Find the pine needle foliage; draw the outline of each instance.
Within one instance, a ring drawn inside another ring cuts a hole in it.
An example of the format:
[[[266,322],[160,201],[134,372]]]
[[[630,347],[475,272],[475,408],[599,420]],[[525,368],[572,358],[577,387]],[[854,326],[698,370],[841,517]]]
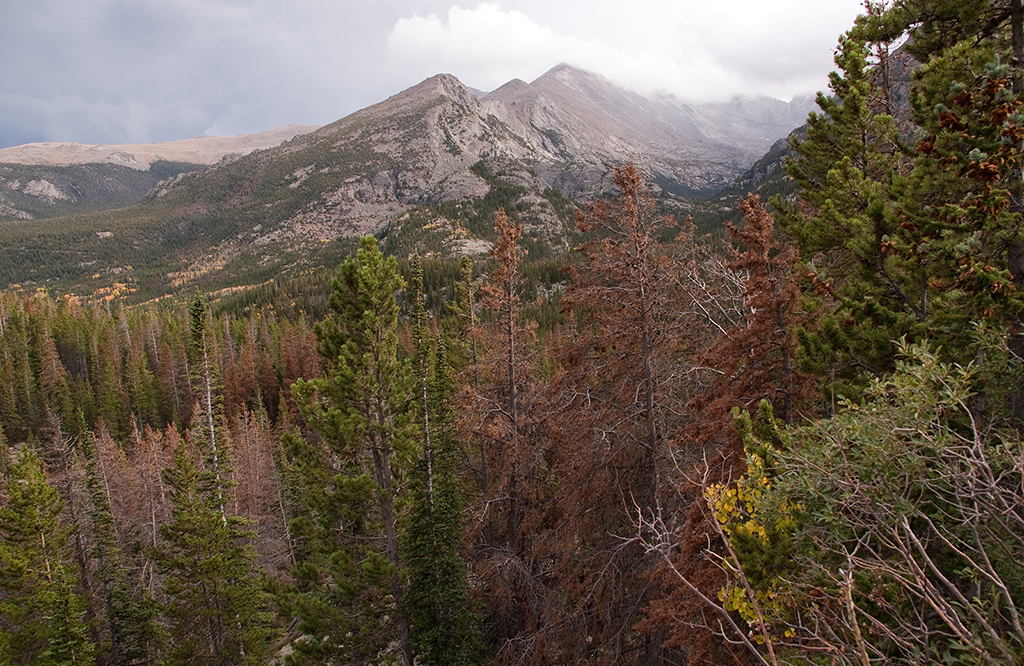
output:
[[[418,663],[427,666],[465,666],[478,663],[479,641],[474,624],[476,619],[470,594],[466,563],[461,551],[465,505],[463,482],[458,473],[460,468],[459,451],[453,428],[454,416],[450,401],[455,391],[448,359],[442,346],[435,355],[427,405],[433,423],[430,455],[421,458],[411,479],[409,524],[404,540],[404,551],[409,570],[409,589],[407,605],[412,635],[412,646]]]
[[[268,609],[268,600],[254,566],[255,554],[248,542],[252,535],[241,518],[221,514],[221,500],[213,472],[199,468],[188,450],[182,444],[175,453],[174,466],[165,471],[164,480],[171,492],[172,514],[170,522],[160,526],[161,546],[156,554],[158,568],[165,578],[163,591],[167,600],[162,609],[167,626],[168,645],[164,663],[168,665],[235,666],[265,664],[276,635]]]
[[[85,600],[75,591],[78,575],[77,567],[70,558],[67,542],[74,527],[61,527],[60,520],[64,505],[56,489],[47,483],[41,461],[33,451],[23,449],[10,464],[5,475],[6,502],[0,507],[0,642],[0,658],[5,663],[22,666],[66,666],[92,663],[96,649],[89,639],[85,617]]]
[[[299,650],[308,654],[337,655],[371,664],[398,660],[411,665],[412,657],[404,601],[407,585],[399,545],[399,512],[407,496],[406,482],[415,457],[415,375],[409,361],[401,355],[398,336],[399,307],[395,296],[405,287],[394,256],[385,259],[373,237],[364,237],[356,256],[343,264],[329,297],[332,316],[315,327],[327,376],[296,383],[293,388],[303,419],[321,435],[323,444],[318,451],[293,439],[293,454],[310,456],[299,464],[308,465],[327,483],[326,503],[343,510],[337,513],[325,511],[315,500],[306,506],[296,527],[311,537],[306,547],[311,554],[300,567],[300,579],[309,592],[296,601],[300,614],[300,630],[317,638],[299,643]],[[325,626],[320,618],[330,613],[338,624]]]

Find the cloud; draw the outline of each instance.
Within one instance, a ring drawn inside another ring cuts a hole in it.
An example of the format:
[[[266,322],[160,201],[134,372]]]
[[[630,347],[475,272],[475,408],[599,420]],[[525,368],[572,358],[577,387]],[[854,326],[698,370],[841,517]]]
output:
[[[644,93],[664,89],[694,100],[762,92],[782,97],[823,87],[837,35],[851,24],[860,0],[631,0],[627,8],[620,0],[506,0],[454,7],[451,0],[287,0],[36,0],[6,3],[0,27],[0,61],[6,64],[0,83],[0,147],[36,140],[105,143],[170,140],[207,133],[228,134],[257,131],[291,123],[328,123],[444,70],[479,89],[492,89],[512,78],[532,80],[561,61],[589,70]]]
[[[451,72],[469,85],[486,90],[494,89],[512,78],[534,79],[560,62],[599,72],[614,79],[653,82],[672,69],[671,64],[647,54],[628,54],[604,43],[558,32],[533,20],[517,10],[505,11],[496,3],[483,3],[472,9],[464,9],[457,5],[449,9],[444,20],[433,14],[403,18],[397,21],[386,41],[386,63],[393,72],[401,72],[409,81],[418,80],[439,72]]]
[[[793,0],[771,3],[730,0],[697,3],[635,0],[627,10],[619,4],[596,0],[575,16],[568,30],[560,31],[515,9],[507,10],[494,1],[467,10],[455,4],[442,19],[436,13],[399,18],[386,40],[386,62],[390,70],[412,82],[441,71],[452,72],[470,86],[490,90],[515,77],[531,80],[560,61],[601,74],[645,94],[664,89],[690,100],[722,99],[741,92],[789,96],[823,87],[830,65],[830,46],[841,29],[849,25],[860,2],[843,0],[826,9],[809,7],[806,0]],[[568,16],[536,6],[531,11],[566,25]]]
[[[327,123],[396,91],[374,68],[356,66],[364,56],[379,61],[383,58],[383,39],[396,17],[348,0],[164,0],[34,0],[30,3],[15,3],[0,24],[0,61],[7,63],[0,85],[0,147],[32,141],[77,141],[85,143],[117,143],[170,140],[208,133],[229,134],[257,131],[291,123]]]
[[[385,63],[396,74],[411,81],[416,81],[439,72],[453,72],[467,84],[489,90],[516,76],[533,78],[543,73],[567,53],[584,49],[587,44],[573,37],[564,36],[537,24],[519,11],[503,11],[498,4],[485,3],[469,11],[456,5],[448,10],[445,21],[434,14],[398,19],[386,40]]]

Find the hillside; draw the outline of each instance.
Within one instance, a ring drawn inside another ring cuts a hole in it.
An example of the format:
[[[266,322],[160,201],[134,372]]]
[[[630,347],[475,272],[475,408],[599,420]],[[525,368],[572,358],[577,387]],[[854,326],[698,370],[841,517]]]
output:
[[[388,237],[388,248],[399,255],[482,253],[493,238],[492,213],[501,205],[524,224],[526,241],[541,253],[567,248],[573,232],[572,203],[589,200],[609,190],[608,175],[613,165],[634,161],[670,210],[687,211],[692,199],[716,194],[795,126],[808,100],[792,102],[736,100],[727,104],[692,106],[670,97],[648,100],[596,76],[561,64],[531,83],[513,81],[481,97],[450,75],[437,75],[382,102],[274,147],[166,180],[134,207],[33,223],[0,222],[0,242],[21,249],[0,272],[0,283],[41,284],[85,293],[125,284],[140,300],[183,289],[211,289],[258,283],[286,272],[335,263],[349,250],[351,239],[369,233]]]
[[[150,144],[92,145],[69,142],[52,142],[34,143],[0,149],[0,163],[31,165],[60,166],[87,164],[113,164],[140,170],[148,170],[154,162],[164,161],[206,165],[214,164],[229,155],[241,155],[275,146],[298,135],[317,129],[316,125],[289,125],[252,134],[223,137],[215,136],[204,136]]]
[[[0,149],[0,219],[36,219],[124,207],[139,202],[162,181],[228,159],[275,146],[301,133],[313,130],[319,126],[292,125],[254,134],[228,137],[202,137],[159,143],[109,146],[62,142],[36,143]]]

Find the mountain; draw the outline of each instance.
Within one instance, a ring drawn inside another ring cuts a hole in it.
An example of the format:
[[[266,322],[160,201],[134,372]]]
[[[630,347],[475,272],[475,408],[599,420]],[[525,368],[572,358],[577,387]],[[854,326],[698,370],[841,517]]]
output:
[[[257,133],[225,137],[202,137],[158,143],[107,146],[64,142],[35,143],[0,149],[0,218],[33,219],[127,206],[138,202],[161,181],[185,172],[194,171],[222,160],[275,146],[299,134],[314,130],[320,126],[291,125]]]
[[[501,205],[524,224],[524,240],[534,257],[569,246],[574,227],[572,202],[585,202],[607,191],[613,165],[634,161],[667,205],[685,209],[691,197],[713,196],[758,159],[772,143],[798,125],[808,101],[736,100],[720,104],[690,105],[666,95],[650,100],[588,73],[561,64],[529,84],[516,79],[482,97],[451,75],[440,74],[364,110],[273,147],[166,179],[139,204],[123,209],[29,223],[0,223],[0,243],[24,249],[0,267],[0,283],[28,281],[89,292],[115,282],[133,285],[139,299],[183,289],[211,289],[266,280],[285,271],[335,263],[357,235],[373,233],[386,238],[391,252],[450,255],[485,251],[493,237],[493,211]]]
[[[229,154],[241,155],[275,146],[298,135],[317,129],[319,125],[288,125],[258,133],[225,137],[207,136],[149,144],[103,145],[90,145],[71,142],[52,142],[34,143],[0,149],[0,163],[32,165],[62,166],[84,164],[113,164],[146,171],[154,162],[163,161],[207,165],[215,164]]]
[[[715,196],[712,202],[719,207],[714,216],[720,220],[729,217],[738,201],[749,193],[758,194],[765,201],[776,195],[795,200],[798,186],[785,172],[785,165],[788,160],[799,159],[799,153],[791,148],[793,142],[800,143],[807,139],[806,112],[796,123],[797,127],[785,138],[778,141],[748,169]],[[872,75],[878,89],[887,91],[883,101],[894,120],[902,139],[909,145],[914,145],[918,126],[914,121],[911,93],[914,72],[920,67],[920,63],[907,51],[906,43],[889,54],[886,70],[876,69]],[[811,106],[811,110],[821,113],[816,103]]]
[[[689,104],[665,94],[652,100],[621,88],[599,76],[560,64],[529,85],[515,79],[483,98],[483,103],[498,102],[502,103],[491,112],[521,135],[532,138],[531,144],[554,159],[607,171],[607,165],[632,160],[658,184],[679,195],[703,197],[716,193],[763,154],[777,140],[802,123],[813,104],[813,98],[799,98],[790,103],[766,97],[736,98],[727,103]]]

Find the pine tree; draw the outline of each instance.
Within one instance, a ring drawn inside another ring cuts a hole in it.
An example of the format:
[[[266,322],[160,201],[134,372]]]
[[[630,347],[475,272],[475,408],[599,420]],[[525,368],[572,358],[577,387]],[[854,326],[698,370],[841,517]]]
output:
[[[470,595],[466,564],[461,552],[463,531],[462,520],[465,504],[461,480],[458,474],[459,456],[452,425],[450,368],[445,367],[444,353],[439,353],[436,363],[429,407],[434,417],[432,464],[428,472],[425,457],[418,465],[411,485],[409,526],[404,548],[409,571],[409,591],[406,598],[411,630],[411,643],[418,663],[426,665],[464,665],[476,663],[477,637],[474,625],[476,617]]]
[[[198,403],[193,411],[193,434],[208,447],[205,453],[209,456],[210,468],[222,518],[226,522],[224,494],[225,474],[222,468],[226,454],[224,437],[222,399],[220,392],[219,369],[215,359],[215,348],[213,335],[210,329],[206,301],[197,292],[189,308],[190,342],[189,350],[192,368],[194,391],[198,398]]]
[[[773,218],[756,195],[751,195],[738,206],[747,223],[741,228],[727,223],[727,229],[734,242],[727,267],[738,276],[743,288],[740,294],[743,304],[742,316],[724,331],[698,361],[702,366],[716,369],[718,378],[712,387],[695,395],[688,405],[703,417],[690,428],[690,436],[697,442],[723,438],[724,431],[732,430],[731,410],[736,407],[750,411],[764,398],[771,402],[777,415],[787,424],[793,421],[795,408],[808,397],[810,377],[799,370],[796,356],[798,348],[797,326],[809,326],[809,317],[801,308],[798,277],[795,267],[799,258],[795,250],[778,231]],[[720,423],[717,428],[711,425],[716,419]]]
[[[58,521],[64,506],[56,490],[47,483],[40,460],[33,452],[24,449],[6,471],[6,502],[0,509],[0,646],[0,662],[28,666],[88,665],[92,663],[96,647],[89,641],[85,618],[85,602],[75,591],[78,569],[69,556],[67,544],[70,529],[61,527]]]
[[[837,392],[858,391],[866,376],[877,376],[893,368],[892,339],[914,332],[920,321],[917,295],[920,282],[906,272],[901,259],[886,254],[882,245],[899,225],[890,212],[893,185],[906,165],[905,148],[890,109],[884,102],[888,91],[880,88],[869,64],[873,46],[860,31],[852,30],[841,38],[834,58],[838,70],[830,75],[831,96],[820,92],[817,102],[822,112],[809,115],[806,140],[793,140],[792,147],[800,157],[787,163],[787,171],[800,187],[801,207],[794,207],[778,199],[773,200],[782,229],[792,238],[799,253],[810,264],[807,273],[814,277],[808,289],[811,295],[819,294],[832,308],[806,343],[806,358],[817,374],[837,376]]]
[[[328,376],[295,383],[293,389],[304,420],[319,431],[325,446],[322,451],[292,439],[292,458],[322,480],[329,489],[323,498],[308,502],[295,528],[311,537],[306,560],[298,568],[302,583],[309,586],[310,596],[297,600],[301,630],[319,639],[302,642],[298,648],[308,654],[339,653],[371,663],[395,657],[388,645],[394,640],[403,664],[413,663],[404,600],[407,584],[400,553],[398,504],[405,494],[404,482],[415,455],[414,395],[418,392],[410,363],[401,358],[398,340],[398,306],[395,295],[405,286],[393,256],[385,259],[372,236],[363,238],[356,257],[345,262],[333,283],[330,298],[332,317],[315,326]],[[328,612],[337,620],[333,627],[323,625],[323,619]],[[328,603],[332,610],[319,609]],[[332,523],[344,529],[331,529]]]
[[[433,470],[432,458],[433,454],[431,439],[431,411],[429,407],[429,388],[432,350],[434,346],[424,304],[422,264],[418,255],[413,258],[412,271],[412,281],[407,292],[412,301],[411,320],[415,373],[419,382],[419,399],[420,405],[419,416],[422,427],[422,436],[423,462],[425,466],[425,482],[428,501],[432,502]]]
[[[110,662],[113,666],[130,666],[153,663],[161,645],[161,636],[156,623],[157,605],[145,587],[135,590],[118,541],[108,488],[104,482],[100,460],[91,432],[83,432],[80,448],[86,463],[86,485],[88,490],[90,523],[93,547],[92,554],[96,567],[95,577],[99,584],[99,592],[103,599],[109,644],[107,648]]]
[[[948,2],[944,0],[916,0],[880,6],[875,4],[840,41],[836,62],[842,72],[831,75],[832,97],[818,97],[823,113],[810,116],[806,141],[794,144],[799,157],[787,169],[802,188],[799,212],[777,201],[785,231],[793,237],[813,279],[812,289],[829,309],[817,332],[806,337],[805,356],[819,375],[836,374],[834,392],[856,396],[869,380],[894,370],[897,339],[936,341],[947,359],[965,362],[984,352],[972,343],[972,322],[1017,327],[1024,302],[1024,241],[1020,228],[1020,202],[1024,127],[1018,54],[1024,55],[1024,13],[1019,2]],[[889,43],[910,36],[904,48],[923,63],[912,76],[910,127],[897,126],[884,58],[872,64],[870,54],[884,54]]]
[[[462,516],[465,504],[458,469],[457,443],[453,430],[454,414],[451,404],[454,388],[443,343],[431,336],[427,325],[422,292],[422,270],[417,256],[413,265],[413,277],[408,292],[413,299],[412,320],[417,372],[421,387],[421,414],[423,453],[410,481],[410,512],[407,532],[402,542],[409,573],[409,589],[406,599],[411,635],[411,642],[417,663],[426,666],[462,666],[471,664],[476,640],[473,624],[475,618],[470,599],[466,563],[461,554]]]
[[[165,471],[165,480],[171,490],[172,516],[170,522],[160,526],[161,544],[156,554],[159,571],[164,575],[164,593],[167,599],[162,611],[167,623],[168,646],[165,662],[169,665],[229,666],[266,663],[275,633],[268,610],[268,599],[262,589],[254,567],[255,554],[248,542],[251,535],[240,518],[223,515],[221,508],[223,500],[215,474],[198,467],[183,445],[175,453],[174,467]]]
[[[522,227],[506,215],[504,209],[499,209],[494,217],[498,240],[490,254],[498,262],[484,289],[486,306],[495,316],[496,342],[494,358],[494,385],[499,407],[490,420],[489,432],[492,445],[488,456],[501,467],[500,478],[494,479],[500,487],[485,488],[485,496],[499,495],[507,498],[506,521],[506,539],[508,551],[517,555],[521,544],[519,537],[522,507],[520,502],[521,484],[526,471],[523,466],[526,448],[523,439],[523,420],[519,410],[522,398],[524,339],[527,335],[520,320],[521,303],[520,299],[521,263],[523,252],[521,245]]]
[[[733,243],[721,265],[739,288],[727,318],[723,317],[719,337],[694,360],[699,367],[710,369],[708,383],[688,401],[685,411],[696,416],[678,438],[691,448],[715,452],[693,467],[684,467],[678,490],[694,498],[688,510],[677,514],[675,522],[667,521],[676,531],[672,541],[674,551],[657,568],[663,592],[651,600],[644,625],[648,627],[668,626],[668,641],[685,649],[694,663],[723,663],[739,655],[738,647],[715,638],[715,621],[707,621],[707,608],[696,592],[714,598],[727,580],[716,555],[723,548],[717,528],[708,512],[703,486],[736,478],[743,472],[745,462],[739,433],[735,431],[733,409],[750,409],[759,404],[773,405],[786,422],[794,420],[814,390],[813,377],[799,371],[796,358],[798,325],[808,325],[808,315],[802,311],[798,275],[794,270],[798,255],[776,228],[773,218],[754,194],[740,204],[746,223],[743,227],[726,224]],[[685,571],[685,583],[674,572]],[[650,511],[642,520],[652,520]]]
[[[674,495],[669,484],[673,470],[669,441],[680,422],[673,409],[681,398],[676,366],[684,359],[685,315],[675,309],[676,262],[671,248],[662,245],[662,236],[670,233],[676,221],[659,214],[651,194],[633,164],[616,168],[613,179],[618,194],[577,213],[578,230],[592,235],[582,247],[586,260],[569,268],[572,280],[563,301],[579,323],[576,338],[561,357],[566,371],[559,384],[562,417],[553,429],[560,443],[552,452],[559,515],[555,544],[547,547],[562,558],[556,568],[565,581],[566,605],[574,611],[561,622],[560,647],[579,659],[607,660],[619,663],[664,660],[662,628],[618,639],[641,620],[640,611],[654,592],[647,581],[655,563],[625,538],[637,512],[649,513],[657,507],[672,511],[664,502]]]

